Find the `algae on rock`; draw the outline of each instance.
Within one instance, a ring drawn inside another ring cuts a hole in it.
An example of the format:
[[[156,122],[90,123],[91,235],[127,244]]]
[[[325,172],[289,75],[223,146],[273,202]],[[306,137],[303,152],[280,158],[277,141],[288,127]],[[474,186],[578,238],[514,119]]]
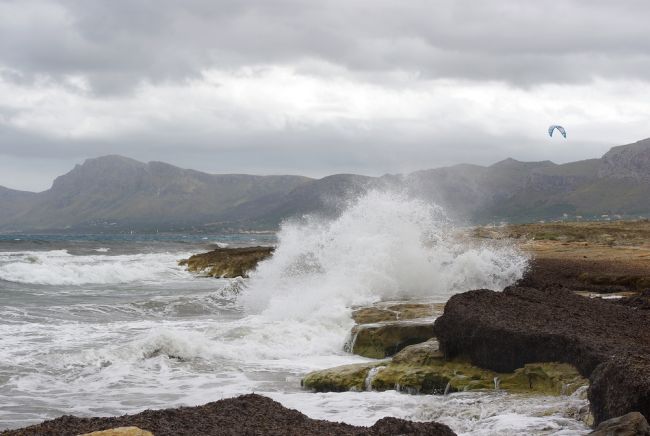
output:
[[[498,373],[477,367],[462,359],[446,360],[438,349],[436,340],[432,339],[426,342],[406,347],[391,360],[343,366],[310,373],[302,381],[303,386],[320,392],[329,391],[338,392],[352,390],[362,390],[369,387],[373,390],[381,391],[393,389],[414,394],[443,394],[460,391],[501,389],[515,393],[533,393],[551,395],[569,395],[588,383],[573,366],[562,363],[538,363],[528,364],[512,373]],[[373,367],[378,369],[368,381],[368,374]]]
[[[345,365],[329,369],[311,372],[304,377],[301,382],[301,386],[320,392],[334,392],[357,391],[365,390],[365,382],[369,372],[371,369],[387,363],[383,361],[377,362]]]

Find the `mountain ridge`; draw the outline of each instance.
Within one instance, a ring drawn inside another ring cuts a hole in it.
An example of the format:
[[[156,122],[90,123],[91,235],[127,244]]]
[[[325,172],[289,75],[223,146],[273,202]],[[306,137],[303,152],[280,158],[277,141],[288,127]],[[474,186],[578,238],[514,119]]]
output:
[[[339,213],[343,199],[357,196],[368,189],[397,189],[410,195],[443,205],[459,218],[469,222],[482,222],[498,220],[527,221],[556,217],[564,214],[597,216],[603,214],[650,215],[650,138],[631,144],[613,147],[600,158],[557,164],[550,161],[526,162],[508,158],[487,166],[464,164],[417,171],[407,174],[375,177],[352,174],[337,174],[317,179],[293,175],[262,176],[243,174],[210,174],[157,161],[145,163],[124,156],[110,155],[88,159],[54,180],[51,189],[36,193],[0,187],[0,231],[74,229],[100,230],[113,229],[202,229],[225,230],[275,228],[284,219],[314,212],[330,216]]]

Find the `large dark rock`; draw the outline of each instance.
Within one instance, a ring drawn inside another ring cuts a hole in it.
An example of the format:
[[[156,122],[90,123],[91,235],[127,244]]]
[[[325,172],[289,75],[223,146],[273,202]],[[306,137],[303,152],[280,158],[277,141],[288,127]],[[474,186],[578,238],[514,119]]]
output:
[[[638,292],[650,288],[650,265],[646,262],[640,263],[627,260],[598,260],[576,257],[570,258],[537,258],[532,260],[529,269],[519,284],[523,286],[541,289],[548,287],[561,287],[576,291],[586,291],[600,293],[612,293],[626,291]]]
[[[334,435],[374,436],[405,435],[451,436],[456,434],[446,425],[433,422],[413,422],[395,418],[382,418],[370,427],[358,427],[342,423],[311,419],[296,410],[286,408],[279,403],[261,395],[250,394],[206,404],[202,406],[159,410],[148,410],[135,415],[101,418],[82,418],[67,416],[22,429],[4,432],[4,436],[28,436],[32,435],[47,436],[71,436],[94,431],[125,426],[135,426],[153,432],[156,436],[233,435]]]
[[[475,365],[501,372],[508,372],[532,362],[565,362],[574,365],[583,376],[590,378],[589,398],[596,423],[635,411],[650,417],[650,328],[650,316],[644,311],[598,299],[588,299],[562,289],[540,289],[513,287],[501,292],[477,290],[456,295],[448,301],[443,316],[435,321],[434,332],[447,359],[464,355]]]
[[[622,298],[616,301],[619,304],[634,308],[638,310],[650,311],[650,288],[636,295],[629,297]]]

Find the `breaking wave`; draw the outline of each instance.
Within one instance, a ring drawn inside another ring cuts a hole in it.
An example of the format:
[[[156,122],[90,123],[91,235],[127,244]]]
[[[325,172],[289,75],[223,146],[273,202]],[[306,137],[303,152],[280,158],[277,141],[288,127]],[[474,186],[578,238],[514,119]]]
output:
[[[410,298],[423,298],[445,301],[455,293],[477,288],[487,288],[499,290],[521,278],[528,264],[528,258],[513,245],[478,243],[468,238],[452,225],[442,208],[398,193],[371,191],[350,204],[338,218],[327,220],[311,216],[303,220],[284,223],[278,235],[279,244],[272,258],[260,264],[251,277],[248,289],[243,294],[241,300],[248,309],[281,319],[287,316],[309,319],[319,313],[325,316],[341,309],[382,300]]]
[[[38,252],[13,252],[0,254],[0,280],[26,284],[49,285],[68,285],[111,284],[159,280],[181,275],[188,275],[176,263],[178,259],[185,255],[177,253],[150,253],[127,255],[100,255],[78,256],[72,255],[65,250],[53,250]]]

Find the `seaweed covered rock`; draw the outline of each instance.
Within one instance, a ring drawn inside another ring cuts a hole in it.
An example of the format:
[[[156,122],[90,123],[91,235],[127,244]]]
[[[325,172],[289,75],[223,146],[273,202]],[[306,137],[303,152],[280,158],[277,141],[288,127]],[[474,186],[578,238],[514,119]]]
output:
[[[45,436],[72,436],[99,430],[128,426],[136,426],[150,431],[157,436],[193,436],[258,435],[271,436],[298,435],[305,436],[328,435],[353,436],[390,436],[394,435],[429,436],[451,436],[456,435],[448,426],[434,422],[415,422],[394,418],[382,418],[370,427],[355,426],[343,423],[312,419],[296,410],[287,408],[269,398],[254,394],[249,394],[234,398],[225,399],[195,407],[183,407],[160,410],[147,410],[137,414],[113,417],[82,418],[71,416],[65,416],[36,425],[3,433],[9,436]]]
[[[643,311],[599,299],[584,298],[566,290],[549,288],[542,290],[531,288],[513,287],[501,292],[485,290],[471,291],[453,296],[447,303],[443,316],[435,320],[435,332],[446,358],[467,358],[473,364],[499,372],[509,372],[533,362],[564,362],[574,365],[583,376],[590,378],[589,398],[596,423],[635,411],[650,417],[650,345],[650,315]]]
[[[274,249],[273,247],[259,247],[227,248],[218,248],[210,252],[193,255],[190,258],[179,261],[179,266],[187,266],[188,271],[198,273],[202,273],[212,277],[232,278],[239,277],[247,277],[249,272],[255,268],[259,262],[271,256]]]

